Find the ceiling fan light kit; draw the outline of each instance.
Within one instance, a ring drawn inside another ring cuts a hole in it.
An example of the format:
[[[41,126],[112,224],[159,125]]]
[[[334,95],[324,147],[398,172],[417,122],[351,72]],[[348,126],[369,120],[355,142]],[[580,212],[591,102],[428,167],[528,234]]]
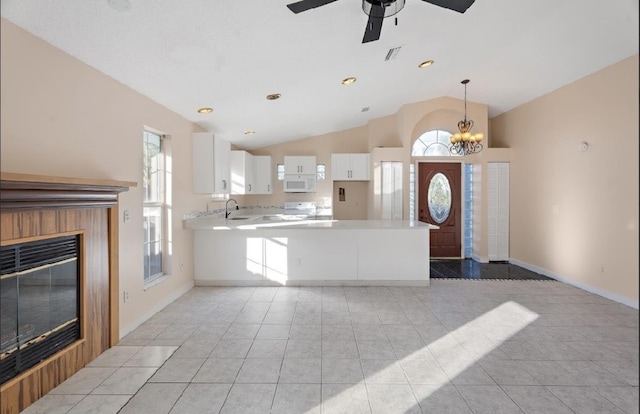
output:
[[[362,0],[362,8],[364,12],[367,16],[371,16],[373,8],[382,8],[383,18],[391,17],[395,15],[404,8],[406,0]]]
[[[404,8],[405,0],[362,0],[362,6],[364,13],[368,16],[368,20],[363,38],[362,43],[366,43],[378,40],[380,37],[384,18],[390,17],[395,15]],[[459,13],[464,13],[476,0],[421,0],[437,6],[455,11]],[[303,0],[286,5],[295,14],[335,2],[336,0]]]

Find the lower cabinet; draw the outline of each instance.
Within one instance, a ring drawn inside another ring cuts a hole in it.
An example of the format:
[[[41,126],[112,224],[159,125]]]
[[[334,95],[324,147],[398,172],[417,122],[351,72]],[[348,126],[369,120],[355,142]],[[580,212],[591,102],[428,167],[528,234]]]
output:
[[[285,285],[289,282],[300,281],[308,282],[319,281],[373,281],[396,280],[429,282],[429,229],[370,229],[357,227],[335,229],[288,229],[284,228],[232,230],[194,230],[194,278],[197,285],[239,285],[256,283]],[[400,262],[391,259],[402,257]]]

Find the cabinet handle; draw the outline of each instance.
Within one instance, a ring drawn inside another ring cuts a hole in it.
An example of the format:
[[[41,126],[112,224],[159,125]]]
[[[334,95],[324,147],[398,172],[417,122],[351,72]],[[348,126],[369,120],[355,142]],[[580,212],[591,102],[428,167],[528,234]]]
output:
[[[226,180],[222,180],[223,185],[223,189],[227,189],[227,182]]]
[[[252,191],[252,185],[250,184],[249,183],[248,188],[249,192]]]
[[[270,186],[269,184],[267,187],[267,191],[270,192],[271,191]]]

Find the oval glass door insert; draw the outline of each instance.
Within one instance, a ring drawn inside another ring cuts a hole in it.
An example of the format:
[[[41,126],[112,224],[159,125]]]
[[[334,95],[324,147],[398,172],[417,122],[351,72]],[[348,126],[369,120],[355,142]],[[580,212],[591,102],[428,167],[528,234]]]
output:
[[[452,197],[451,187],[449,181],[445,175],[441,173],[437,173],[432,178],[429,184],[427,195],[427,204],[431,216],[438,225],[446,221],[451,211]]]

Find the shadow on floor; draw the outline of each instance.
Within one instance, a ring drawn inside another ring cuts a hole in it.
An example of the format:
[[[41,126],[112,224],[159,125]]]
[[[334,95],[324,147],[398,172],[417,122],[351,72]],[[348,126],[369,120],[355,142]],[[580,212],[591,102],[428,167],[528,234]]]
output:
[[[553,279],[507,262],[499,262],[481,263],[471,259],[431,259],[430,264],[430,278],[437,279],[476,279],[480,280],[487,279],[522,280],[553,280]]]

